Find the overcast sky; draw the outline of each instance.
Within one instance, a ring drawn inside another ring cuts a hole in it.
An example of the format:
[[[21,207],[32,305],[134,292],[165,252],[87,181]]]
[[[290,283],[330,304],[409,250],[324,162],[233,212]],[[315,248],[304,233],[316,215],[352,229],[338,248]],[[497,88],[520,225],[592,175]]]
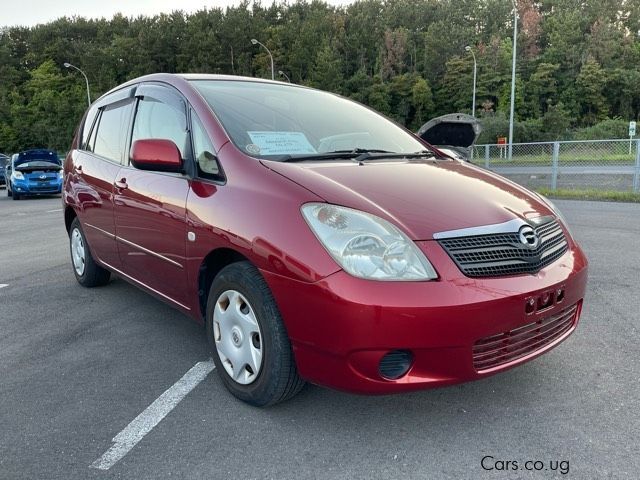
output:
[[[239,4],[241,0],[100,0],[0,0],[0,26],[12,26],[17,25],[30,26],[51,21],[57,18],[65,16],[79,16],[95,18],[104,17],[109,18],[118,12],[126,16],[151,15],[164,12],[168,13],[178,9],[189,12],[195,11],[207,7],[222,7]],[[328,3],[333,5],[350,3],[350,0],[324,0]],[[272,0],[267,0],[260,2],[264,5],[270,5]]]

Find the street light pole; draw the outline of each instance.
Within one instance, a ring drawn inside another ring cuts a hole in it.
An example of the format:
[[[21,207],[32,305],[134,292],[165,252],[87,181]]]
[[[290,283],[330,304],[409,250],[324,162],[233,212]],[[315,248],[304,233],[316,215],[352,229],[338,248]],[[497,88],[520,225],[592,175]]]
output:
[[[471,53],[473,58],[474,65],[473,72],[473,84],[472,107],[472,116],[475,117],[476,109],[476,86],[477,68],[477,64],[475,55],[472,48],[466,45],[465,50]]]
[[[289,77],[286,73],[281,70],[278,71],[279,75],[285,77],[289,84],[291,81]]]
[[[515,98],[515,87],[516,65],[517,34],[518,22],[518,13],[516,0],[512,0],[514,12],[514,28],[513,37],[512,60],[512,69],[511,92],[510,112],[509,131],[508,160],[512,160],[513,133],[514,118]]]
[[[89,84],[88,79],[85,73],[79,68],[65,61],[64,66],[66,68],[72,68],[76,70],[82,74],[85,80],[86,84],[87,96],[88,106],[91,106],[91,102]]]
[[[271,63],[271,74],[272,80],[275,80],[274,69],[274,62],[273,57],[269,49],[263,44],[256,39],[251,39],[251,43],[254,45],[258,44],[259,45],[263,47],[268,53],[270,57]]]

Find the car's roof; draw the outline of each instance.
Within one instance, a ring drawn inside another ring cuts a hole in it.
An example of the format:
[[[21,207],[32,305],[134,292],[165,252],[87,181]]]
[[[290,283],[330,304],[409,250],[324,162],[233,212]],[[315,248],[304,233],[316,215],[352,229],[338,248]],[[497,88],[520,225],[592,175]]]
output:
[[[265,83],[271,83],[288,85],[288,83],[279,81],[253,77],[233,75],[223,74],[190,73],[184,73],[182,74],[175,74],[175,76],[183,78],[187,80],[216,80],[239,81],[247,81]]]
[[[184,85],[186,81],[203,80],[243,81],[245,82],[264,83],[307,88],[303,86],[279,81],[253,77],[221,74],[193,73],[181,73],[177,74],[167,73],[155,73],[132,79],[112,89],[101,96],[102,98],[124,88],[129,87],[142,82],[160,82],[167,83],[176,87],[180,87],[180,84]]]

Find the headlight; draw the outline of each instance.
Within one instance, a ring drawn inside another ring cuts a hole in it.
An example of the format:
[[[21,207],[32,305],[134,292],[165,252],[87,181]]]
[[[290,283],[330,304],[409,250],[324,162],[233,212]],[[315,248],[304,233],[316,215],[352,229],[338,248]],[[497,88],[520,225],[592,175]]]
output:
[[[338,264],[348,273],[354,276],[367,279],[393,281],[423,281],[437,278],[436,272],[425,256],[408,237],[388,221],[360,211],[324,203],[310,203],[302,206],[301,211],[306,221],[321,243]]]
[[[24,180],[24,176],[22,172],[18,171],[14,171],[12,175],[14,178],[15,179],[20,180]]]
[[[57,175],[59,179],[63,179],[63,171],[61,170],[59,171],[58,171]]]

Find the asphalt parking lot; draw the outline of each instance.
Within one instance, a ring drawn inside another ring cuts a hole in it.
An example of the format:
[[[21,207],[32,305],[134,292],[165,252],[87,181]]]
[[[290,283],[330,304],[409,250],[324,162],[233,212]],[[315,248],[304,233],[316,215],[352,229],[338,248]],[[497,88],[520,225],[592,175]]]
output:
[[[13,202],[0,188],[0,479],[186,478],[195,479],[289,479],[312,478],[363,479],[558,478],[640,478],[637,435],[640,430],[639,331],[640,204],[557,201],[590,258],[590,282],[581,323],[575,334],[552,352],[521,367],[478,382],[436,390],[385,397],[356,396],[310,386],[291,401],[268,409],[257,409],[241,403],[227,393],[214,371],[192,390],[120,460],[106,471],[90,467],[113,445],[112,439],[196,364],[211,358],[202,328],[169,307],[117,278],[104,288],[88,290],[77,285],[70,267],[60,198],[29,199]],[[543,461],[541,471],[523,470],[526,461]],[[499,461],[518,461],[518,471],[503,465]],[[562,474],[559,465],[568,466],[569,473]]]

